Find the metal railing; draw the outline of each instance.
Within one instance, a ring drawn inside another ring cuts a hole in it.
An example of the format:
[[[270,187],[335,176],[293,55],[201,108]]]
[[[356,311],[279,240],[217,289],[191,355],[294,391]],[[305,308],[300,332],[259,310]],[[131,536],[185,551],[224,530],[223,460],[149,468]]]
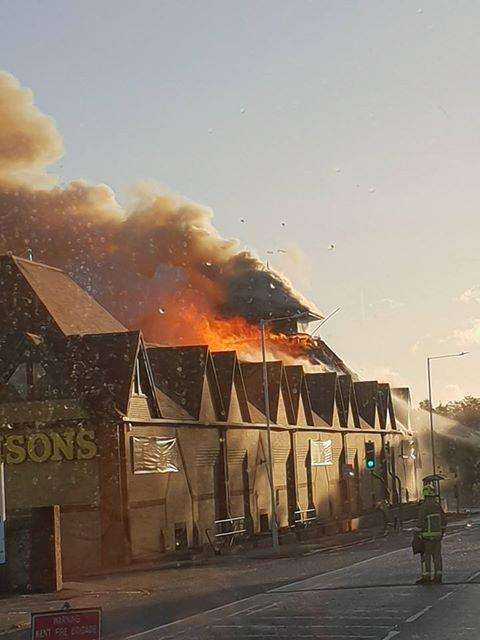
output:
[[[237,536],[241,536],[247,532],[245,524],[245,516],[240,516],[238,517],[234,517],[216,520],[214,524],[213,541],[211,535],[212,531],[210,528],[205,530],[210,545],[216,554],[220,553],[221,548],[227,546],[233,546]]]
[[[317,521],[317,516],[316,509],[312,508],[302,510],[296,510],[294,513],[294,526],[298,526],[301,525],[306,526],[313,523],[313,522]]]

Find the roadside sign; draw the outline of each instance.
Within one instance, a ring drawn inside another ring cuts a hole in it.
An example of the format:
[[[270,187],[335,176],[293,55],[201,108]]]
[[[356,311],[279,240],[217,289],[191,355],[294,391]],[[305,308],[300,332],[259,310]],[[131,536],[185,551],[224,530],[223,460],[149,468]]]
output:
[[[5,534],[5,521],[0,518],[0,564],[5,564],[6,562],[6,557]]]
[[[100,640],[101,636],[101,608],[91,608],[89,609],[69,609],[58,611],[54,611],[39,613],[32,613],[31,622],[31,640]]]

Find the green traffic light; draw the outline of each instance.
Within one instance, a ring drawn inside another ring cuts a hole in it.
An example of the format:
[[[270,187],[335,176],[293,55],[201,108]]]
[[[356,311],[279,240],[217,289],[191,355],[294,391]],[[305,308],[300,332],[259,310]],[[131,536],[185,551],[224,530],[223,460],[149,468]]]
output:
[[[373,460],[367,460],[367,461],[366,465],[368,469],[373,469],[375,466],[375,461]]]

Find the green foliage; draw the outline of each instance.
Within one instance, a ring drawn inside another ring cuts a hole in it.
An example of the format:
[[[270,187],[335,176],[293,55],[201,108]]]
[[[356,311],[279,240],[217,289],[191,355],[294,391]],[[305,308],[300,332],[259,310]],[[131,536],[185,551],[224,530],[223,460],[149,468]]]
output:
[[[466,426],[480,429],[480,399],[472,396],[467,396],[461,400],[448,402],[445,404],[440,403],[434,410],[435,413],[456,421]],[[428,400],[424,400],[419,403],[420,408],[427,411],[429,410],[430,404]]]
[[[437,405],[433,410],[436,415],[445,417],[454,422],[447,431],[436,430],[437,453],[440,460],[444,462],[451,474],[458,478],[462,489],[461,494],[466,497],[470,495],[470,500],[480,503],[480,450],[478,438],[472,438],[472,432],[480,433],[480,399],[472,396],[467,396],[460,400]],[[419,403],[420,410],[429,411],[430,405],[428,399]]]

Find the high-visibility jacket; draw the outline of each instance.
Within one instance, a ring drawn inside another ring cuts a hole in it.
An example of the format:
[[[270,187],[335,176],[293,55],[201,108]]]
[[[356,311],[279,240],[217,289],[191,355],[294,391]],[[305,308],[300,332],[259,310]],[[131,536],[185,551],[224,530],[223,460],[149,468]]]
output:
[[[433,497],[428,497],[420,504],[418,516],[418,527],[420,530],[422,538],[428,540],[440,540],[442,537],[446,527],[446,516],[439,502]]]

